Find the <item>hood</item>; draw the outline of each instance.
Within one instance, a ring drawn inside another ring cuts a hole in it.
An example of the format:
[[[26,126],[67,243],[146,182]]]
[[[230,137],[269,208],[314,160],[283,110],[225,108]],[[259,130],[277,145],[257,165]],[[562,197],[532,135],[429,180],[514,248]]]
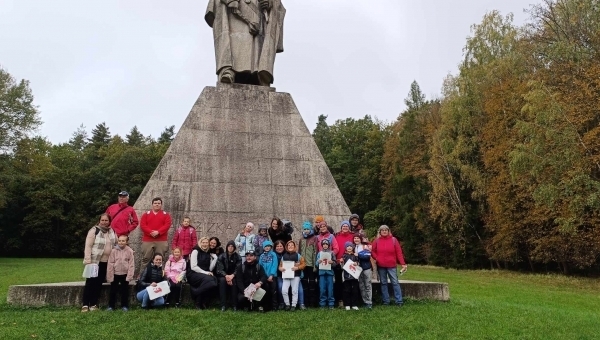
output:
[[[224,250],[226,253],[227,251],[227,247],[228,249],[229,245],[232,245],[234,248],[234,253],[237,249],[237,248],[234,241],[233,240],[229,240],[231,241],[228,241]]]
[[[273,250],[274,247],[273,242],[269,241],[271,240],[266,240],[265,242],[264,240],[262,247],[264,248],[268,246],[271,246],[271,250]]]
[[[350,214],[352,215],[348,218],[348,222],[349,221],[355,218],[359,220],[359,224],[360,222],[360,218],[358,214]]]

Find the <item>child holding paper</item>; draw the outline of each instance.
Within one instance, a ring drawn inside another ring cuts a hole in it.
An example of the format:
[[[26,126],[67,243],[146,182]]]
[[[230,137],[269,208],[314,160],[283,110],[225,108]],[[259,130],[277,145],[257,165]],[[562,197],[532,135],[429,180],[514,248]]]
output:
[[[282,293],[286,311],[294,311],[298,300],[298,288],[302,272],[305,267],[305,263],[304,259],[296,250],[296,244],[293,240],[286,243],[286,253],[283,254],[279,267],[279,269],[282,273],[283,280]],[[291,286],[292,290],[292,298],[291,303],[289,297],[288,290]],[[290,270],[294,272],[292,277],[285,277],[291,274],[285,272]]]
[[[343,273],[343,299],[344,305],[346,310],[358,310],[357,303],[359,295],[360,296],[358,280],[346,270],[344,268]],[[342,257],[342,262],[341,264],[343,268],[346,264],[349,261],[353,262],[349,265],[359,266],[359,261],[358,257],[354,253],[354,244],[351,242],[346,242],[344,247],[345,251]]]
[[[110,285],[109,306],[106,310],[111,311],[115,308],[117,292],[120,292],[121,300],[121,307],[123,311],[128,311],[129,303],[129,281],[133,281],[134,271],[134,251],[127,245],[128,239],[128,235],[121,235],[118,239],[118,245],[110,252],[108,263],[106,280]]]
[[[182,280],[185,275],[186,267],[186,263],[182,255],[182,251],[179,247],[173,248],[173,250],[165,266],[165,276],[167,276],[171,292],[167,299],[167,304],[169,304],[169,301],[175,300],[175,306],[177,309],[180,305],[181,301]]]
[[[320,299],[319,304],[320,308],[325,308],[328,303],[330,309],[334,309],[335,299],[333,293],[333,281],[334,273],[331,266],[336,264],[333,260],[335,256],[330,250],[330,243],[328,239],[323,239],[321,242],[321,246],[322,250],[317,254],[316,259],[317,266],[319,267],[319,279],[318,279],[320,291]]]
[[[372,282],[371,284],[372,276],[371,249],[370,244],[363,244],[368,241],[364,238],[360,234],[356,233],[354,236],[355,252],[359,260],[360,266],[362,269],[359,279],[359,288],[363,301],[368,309],[372,309]]]

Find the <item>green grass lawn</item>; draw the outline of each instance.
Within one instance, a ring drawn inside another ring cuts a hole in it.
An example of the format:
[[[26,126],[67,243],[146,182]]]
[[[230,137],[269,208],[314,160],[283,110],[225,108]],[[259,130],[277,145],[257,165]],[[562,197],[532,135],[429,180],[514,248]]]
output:
[[[239,312],[199,311],[188,309],[176,309],[143,311],[137,308],[128,313],[99,311],[82,314],[78,308],[17,308],[6,304],[8,285],[81,280],[82,265],[80,259],[14,259],[0,258],[0,339],[81,339],[88,337],[113,339],[346,339],[600,339],[600,280],[564,277],[557,275],[530,275],[499,271],[461,271],[430,267],[412,266],[402,278],[408,280],[440,281],[449,283],[451,299],[449,303],[425,301],[407,301],[404,308],[375,306],[373,310],[347,311],[343,310],[327,311],[314,310],[291,312],[276,312],[263,314]]]

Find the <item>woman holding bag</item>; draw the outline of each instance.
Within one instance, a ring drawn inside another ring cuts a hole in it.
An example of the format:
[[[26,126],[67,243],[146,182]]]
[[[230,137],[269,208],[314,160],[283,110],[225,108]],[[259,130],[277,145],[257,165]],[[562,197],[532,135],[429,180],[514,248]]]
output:
[[[205,309],[207,300],[211,293],[217,286],[217,280],[212,271],[215,267],[217,260],[217,256],[210,253],[209,238],[203,237],[198,241],[198,245],[194,247],[190,257],[190,270],[187,271],[187,281],[190,287],[192,298],[195,302],[196,308],[201,309]]]
[[[82,312],[94,311],[98,309],[97,303],[102,285],[106,278],[107,272],[107,263],[112,249],[116,244],[117,239],[116,235],[110,226],[111,220],[109,214],[101,214],[98,225],[91,228],[88,232],[86,237],[84,253],[84,264],[89,265],[93,264],[98,266],[97,276],[86,278],[82,303]]]

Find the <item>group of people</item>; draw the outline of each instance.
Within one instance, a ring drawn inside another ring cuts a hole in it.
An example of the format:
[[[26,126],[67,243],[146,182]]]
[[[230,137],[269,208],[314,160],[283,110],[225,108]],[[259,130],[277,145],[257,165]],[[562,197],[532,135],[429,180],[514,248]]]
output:
[[[152,209],[142,215],[140,226],[142,230],[142,269],[136,285],[136,296],[144,309],[165,305],[180,306],[182,299],[182,284],[189,284],[192,298],[197,309],[207,308],[212,297],[218,292],[221,311],[242,309],[263,311],[276,310],[292,311],[312,307],[335,309],[336,304],[348,310],[358,310],[360,304],[372,309],[371,281],[375,270],[380,278],[383,305],[391,304],[388,287],[388,278],[393,288],[395,305],[402,306],[403,302],[397,274],[397,265],[401,264],[403,272],[407,269],[399,240],[391,235],[389,227],[385,225],[379,227],[377,236],[370,242],[366,236],[358,214],[352,214],[348,220],[341,222],[339,232],[334,233],[333,228],[320,216],[315,216],[314,223],[303,221],[301,237],[296,241],[291,238],[294,230],[291,222],[274,217],[269,224],[260,224],[256,233],[254,224],[250,222],[223,248],[218,237],[203,237],[199,239],[189,217],[185,217],[175,231],[170,246],[171,254],[165,258],[168,249],[167,238],[171,222],[170,215],[162,210],[162,200],[156,197],[152,202]],[[127,205],[128,195],[125,191],[119,193],[119,203],[109,207],[106,213],[101,215],[97,226],[92,227],[87,234],[84,263],[98,265],[98,275],[87,279],[84,291],[82,312],[98,309],[97,302],[103,280],[111,283],[108,310],[115,310],[117,293],[121,298],[121,310],[128,311],[129,283],[134,280],[134,252],[128,245],[128,234],[137,227],[138,220],[134,210]],[[168,295],[151,300],[147,288],[168,281],[170,291]],[[349,266],[359,266],[362,270],[357,278],[342,268],[350,262]],[[248,294],[250,287],[252,294],[255,290],[264,289],[264,296],[256,301]]]

